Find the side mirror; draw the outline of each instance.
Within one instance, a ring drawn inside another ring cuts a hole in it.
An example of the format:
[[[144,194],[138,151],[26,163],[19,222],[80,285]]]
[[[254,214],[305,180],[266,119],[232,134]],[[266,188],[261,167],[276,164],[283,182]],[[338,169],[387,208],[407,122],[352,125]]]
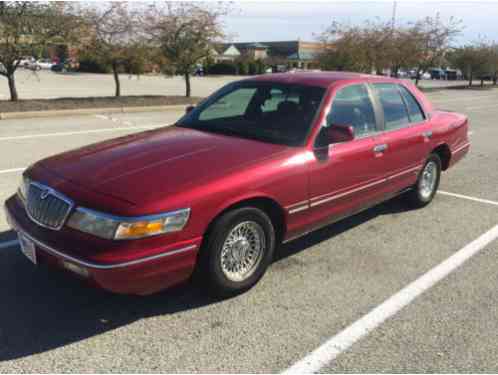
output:
[[[195,106],[191,105],[190,105],[186,107],[185,112],[187,114],[194,110]]]
[[[330,144],[346,142],[354,140],[355,137],[354,132],[354,128],[349,125],[345,125],[333,124],[327,128],[327,135],[328,143]]]

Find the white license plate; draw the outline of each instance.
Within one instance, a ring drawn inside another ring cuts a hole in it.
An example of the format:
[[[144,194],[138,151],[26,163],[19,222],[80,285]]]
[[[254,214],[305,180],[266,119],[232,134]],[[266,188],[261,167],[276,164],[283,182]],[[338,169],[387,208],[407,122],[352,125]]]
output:
[[[23,235],[23,234],[19,233],[18,236],[19,241],[22,253],[34,264],[36,265],[37,263],[36,251],[35,244],[28,238]]]

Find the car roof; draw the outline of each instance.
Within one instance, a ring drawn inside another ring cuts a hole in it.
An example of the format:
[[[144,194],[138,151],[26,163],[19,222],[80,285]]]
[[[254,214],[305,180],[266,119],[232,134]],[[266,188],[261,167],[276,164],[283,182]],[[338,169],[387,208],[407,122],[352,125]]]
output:
[[[368,74],[348,72],[339,72],[329,71],[325,72],[321,71],[290,71],[292,72],[281,73],[265,74],[250,78],[244,81],[253,81],[274,82],[292,84],[298,84],[318,86],[327,88],[331,85],[340,81],[369,81],[376,80],[381,81],[398,82],[398,80],[383,76],[377,76]]]

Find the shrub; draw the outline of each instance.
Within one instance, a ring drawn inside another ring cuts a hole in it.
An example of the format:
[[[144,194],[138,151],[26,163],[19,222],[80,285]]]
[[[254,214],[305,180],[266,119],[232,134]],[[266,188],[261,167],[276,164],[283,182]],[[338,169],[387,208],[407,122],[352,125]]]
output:
[[[264,63],[260,60],[258,60],[257,63],[257,74],[264,74],[265,72],[265,67]]]
[[[210,66],[208,72],[208,74],[217,75],[233,75],[237,74],[237,67],[235,64],[226,62],[221,62],[223,63],[218,63]]]
[[[247,75],[248,73],[248,63],[244,61],[239,61],[237,65],[238,65],[238,74],[241,75]]]
[[[82,56],[79,60],[79,66],[78,71],[82,72],[93,73],[110,73],[111,71],[111,66],[107,64],[105,64],[99,61],[95,58],[90,56]]]
[[[125,63],[123,67],[124,72],[131,75],[139,75],[144,74],[146,68],[144,59],[136,58],[126,62]]]
[[[252,61],[248,63],[248,71],[249,75],[253,75],[257,74],[258,70],[257,63],[254,61]]]

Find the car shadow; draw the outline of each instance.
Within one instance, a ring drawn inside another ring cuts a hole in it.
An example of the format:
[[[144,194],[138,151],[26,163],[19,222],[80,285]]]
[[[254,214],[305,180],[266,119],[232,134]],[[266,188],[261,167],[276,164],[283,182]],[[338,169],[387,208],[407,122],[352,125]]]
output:
[[[129,324],[144,318],[176,313],[195,309],[224,301],[208,296],[203,289],[192,283],[148,297],[122,296],[87,287],[84,283],[61,272],[54,272],[44,267],[35,267],[19,252],[17,244],[0,250],[0,361],[16,359],[51,350],[98,335]],[[400,202],[396,200],[383,204],[281,246],[274,261],[277,263],[318,243],[331,239],[341,233],[362,224],[380,215],[401,213],[406,210]],[[15,233],[7,231],[0,233],[0,242],[15,240]]]

